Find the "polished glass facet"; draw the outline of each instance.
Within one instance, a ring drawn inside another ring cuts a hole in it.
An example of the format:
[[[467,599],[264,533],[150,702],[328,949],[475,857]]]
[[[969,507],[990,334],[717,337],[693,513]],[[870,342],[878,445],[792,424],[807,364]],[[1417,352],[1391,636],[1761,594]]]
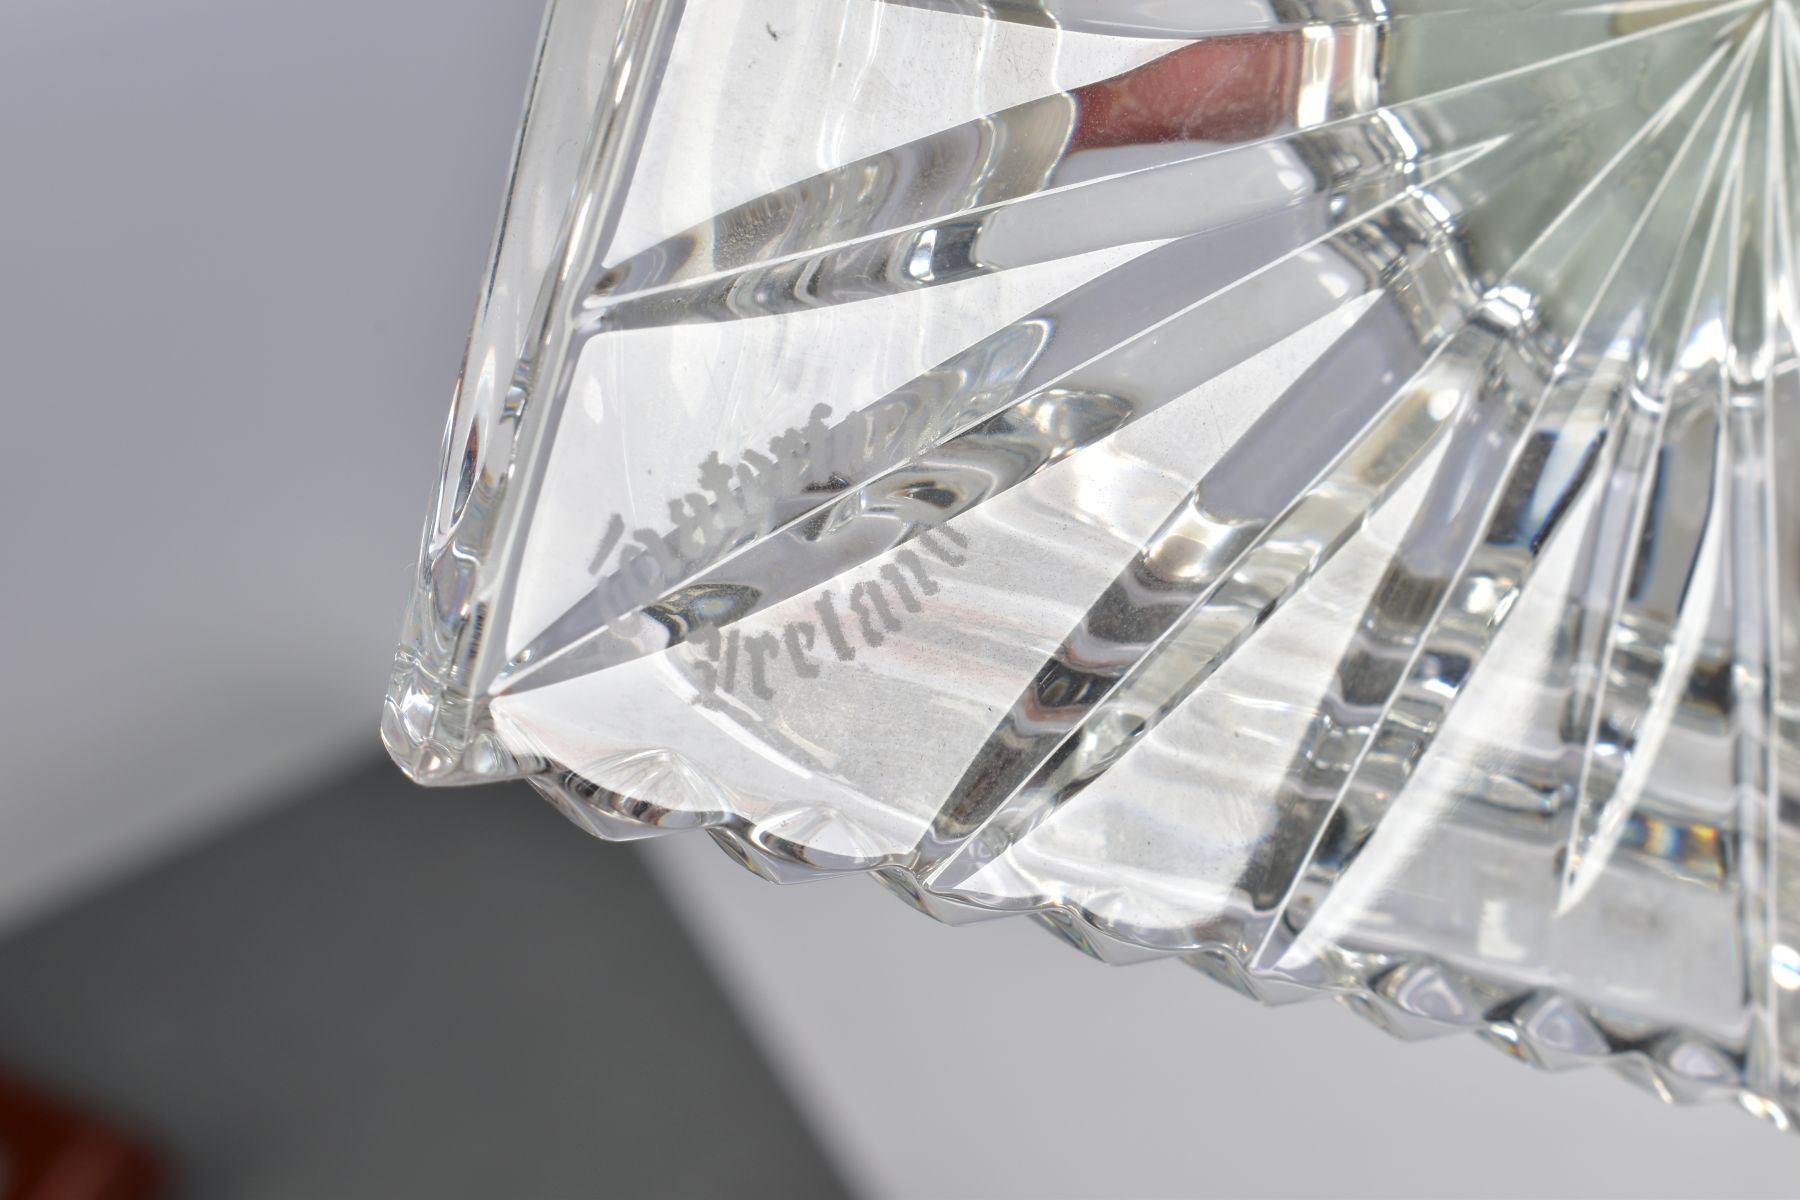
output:
[[[1734,1098],[1783,1125],[1800,1109],[1800,736],[1800,380],[1796,363],[1800,12],[1787,0],[560,0],[553,6],[499,242],[448,430],[444,466],[383,726],[392,754],[424,783],[528,777],[575,819],[608,838],[703,826],[750,867],[778,879],[868,871],[935,916],[1032,913],[1103,958],[1175,955],[1264,1000],[1333,993],[1395,1033],[1474,1029],[1520,1058],[1555,1067],[1606,1061],[1672,1099]]]

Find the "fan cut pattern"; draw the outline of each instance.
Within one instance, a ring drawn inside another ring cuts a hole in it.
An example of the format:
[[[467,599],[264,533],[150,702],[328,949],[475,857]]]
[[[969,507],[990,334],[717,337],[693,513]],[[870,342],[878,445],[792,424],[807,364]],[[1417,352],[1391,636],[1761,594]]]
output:
[[[1800,510],[1795,229],[1800,13],[1786,0],[561,0],[552,5],[500,234],[446,435],[443,467],[382,727],[394,758],[427,784],[526,777],[593,833],[621,839],[695,827],[771,879],[869,871],[915,906],[949,921],[1025,912],[1108,961],[1174,956],[1266,1002],[1329,994],[1402,1037],[1467,1029],[1542,1067],[1606,1063],[1671,1100],[1730,1099],[1787,1128],[1800,1101],[1800,846],[1792,795],[1800,770]]]

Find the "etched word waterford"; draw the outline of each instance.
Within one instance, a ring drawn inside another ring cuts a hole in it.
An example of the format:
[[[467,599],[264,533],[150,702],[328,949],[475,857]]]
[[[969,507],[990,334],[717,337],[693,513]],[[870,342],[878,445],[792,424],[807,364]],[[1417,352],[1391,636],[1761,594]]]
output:
[[[642,528],[628,530],[625,518],[616,513],[610,518],[588,568],[609,619],[655,602],[672,588],[745,545],[774,531],[824,494],[845,491],[913,452],[924,438],[922,407],[893,395],[830,425],[831,405],[816,404],[804,426],[785,430],[767,443],[767,454],[747,449],[735,466],[727,466],[715,450],[700,464],[697,488],[667,503],[671,527],[664,531]],[[600,575],[616,552],[616,563],[610,572]]]

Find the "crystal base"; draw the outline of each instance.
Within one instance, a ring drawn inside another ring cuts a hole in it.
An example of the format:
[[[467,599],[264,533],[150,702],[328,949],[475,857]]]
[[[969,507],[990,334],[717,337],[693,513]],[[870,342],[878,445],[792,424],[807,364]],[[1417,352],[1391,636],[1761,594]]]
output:
[[[504,220],[447,434],[443,468],[382,730],[395,759],[424,783],[527,777],[587,829],[617,839],[697,827],[770,879],[866,871],[934,917],[1031,913],[1078,947],[1113,962],[1174,955],[1267,1002],[1330,994],[1402,1037],[1468,1029],[1542,1067],[1605,1062],[1671,1100],[1730,1098],[1785,1127],[1800,1100],[1800,843],[1786,784],[1799,777],[1800,495],[1782,467],[1800,446],[1794,237],[1800,29],[1791,0],[1446,5],[1424,0],[628,0],[553,4]]]

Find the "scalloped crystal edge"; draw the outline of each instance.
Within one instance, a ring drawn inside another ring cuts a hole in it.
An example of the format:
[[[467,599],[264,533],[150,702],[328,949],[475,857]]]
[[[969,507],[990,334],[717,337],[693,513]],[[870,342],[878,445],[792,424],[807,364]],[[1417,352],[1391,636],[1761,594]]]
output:
[[[791,848],[770,844],[748,820],[727,811],[676,814],[594,786],[571,771],[533,774],[527,780],[568,820],[599,839],[618,843],[704,830],[733,862],[767,882],[784,885],[837,876],[868,875],[912,910],[950,926],[1010,917],[1028,917],[1086,957],[1116,967],[1176,958],[1215,982],[1259,1004],[1275,1007],[1327,997],[1399,1041],[1414,1041],[1460,1033],[1471,1034],[1516,1062],[1554,1072],[1601,1065],[1669,1105],[1730,1101],[1784,1132],[1796,1132],[1796,1114],[1747,1085],[1741,1057],[1690,1032],[1608,1013],[1552,988],[1523,988],[1475,975],[1424,956],[1338,951],[1338,977],[1305,984],[1252,972],[1230,946],[1202,944],[1186,950],[1159,949],[1127,940],[1083,907],[1049,904],[1006,910],[980,907],[930,891],[911,870],[888,863],[824,866],[807,862]]]

